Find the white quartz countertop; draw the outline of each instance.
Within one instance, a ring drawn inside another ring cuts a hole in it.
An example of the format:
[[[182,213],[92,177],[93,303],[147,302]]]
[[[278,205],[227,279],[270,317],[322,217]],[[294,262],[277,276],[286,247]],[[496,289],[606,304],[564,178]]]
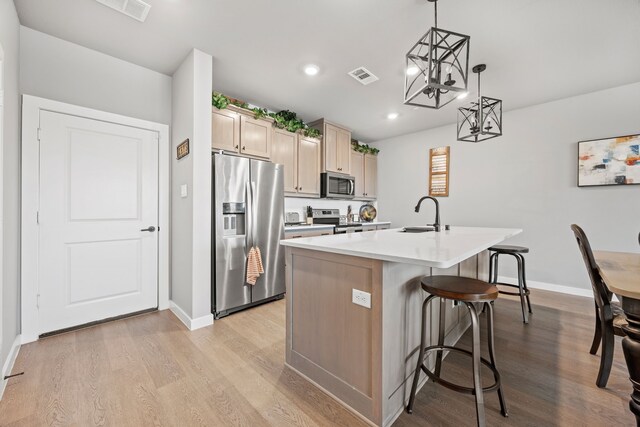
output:
[[[363,221],[359,223],[363,225],[364,226],[371,226],[384,225],[391,224],[391,222],[389,221],[379,221],[365,222]]]
[[[285,232],[295,231],[314,230],[318,230],[333,229],[335,225],[319,224],[316,224],[312,225],[303,225],[285,226]]]
[[[313,250],[367,258],[387,261],[420,265],[439,268],[448,268],[483,251],[490,247],[522,232],[522,229],[471,227],[453,226],[449,231],[416,233],[406,233],[398,229],[381,230],[364,233],[355,233],[339,234],[318,238],[312,237],[284,240],[280,241],[283,246]]]

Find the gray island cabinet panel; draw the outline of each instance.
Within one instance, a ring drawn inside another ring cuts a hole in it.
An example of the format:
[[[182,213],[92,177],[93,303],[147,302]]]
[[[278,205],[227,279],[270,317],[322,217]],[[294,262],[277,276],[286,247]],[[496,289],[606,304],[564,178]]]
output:
[[[522,230],[455,227],[450,232],[413,234],[401,233],[397,230],[285,240],[281,242],[286,248],[287,317],[286,324],[286,365],[329,393],[362,418],[378,426],[390,426],[404,409],[411,385],[411,377],[416,365],[420,336],[421,305],[427,295],[420,287],[420,277],[444,274],[486,279],[487,248],[518,233]],[[428,339],[434,345],[437,334],[435,325],[441,309],[445,309],[446,331],[445,344],[454,345],[470,325],[467,313],[447,302],[432,305],[429,317],[431,326]],[[352,302],[353,288],[371,294],[371,308],[363,307]],[[423,376],[420,387],[427,381]]]

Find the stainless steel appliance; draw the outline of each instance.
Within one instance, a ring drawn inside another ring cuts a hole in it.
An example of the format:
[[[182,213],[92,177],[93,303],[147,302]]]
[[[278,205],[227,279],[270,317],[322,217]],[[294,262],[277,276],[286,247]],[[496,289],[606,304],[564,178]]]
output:
[[[354,232],[363,232],[363,227],[361,223],[350,223],[346,222],[346,216],[341,216],[338,209],[313,209],[313,220],[314,224],[327,224],[335,226],[334,231],[335,234],[349,233]]]
[[[212,161],[213,173],[213,249],[214,259],[212,263],[212,310],[216,319],[238,310],[268,301],[282,298],[285,292],[284,251],[278,242],[284,238],[284,199],[283,166],[268,162],[214,153]],[[258,279],[255,285],[246,284],[246,269],[248,252],[254,245],[260,249],[265,272]]]
[[[330,172],[321,173],[321,197],[326,198],[347,199],[355,198],[355,177],[348,175]]]

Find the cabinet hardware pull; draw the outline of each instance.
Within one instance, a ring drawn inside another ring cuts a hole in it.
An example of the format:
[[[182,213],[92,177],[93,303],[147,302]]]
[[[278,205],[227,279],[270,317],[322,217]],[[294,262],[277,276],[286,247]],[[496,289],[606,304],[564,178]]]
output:
[[[300,187],[299,190],[302,191],[302,187]]]
[[[246,150],[246,146],[243,146],[242,149],[243,151]]]
[[[238,149],[239,147],[239,145],[236,145],[235,148]]]

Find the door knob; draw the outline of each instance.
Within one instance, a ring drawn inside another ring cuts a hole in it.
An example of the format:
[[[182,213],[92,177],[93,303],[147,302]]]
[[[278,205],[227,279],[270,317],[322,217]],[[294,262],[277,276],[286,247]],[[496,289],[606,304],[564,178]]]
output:
[[[145,232],[155,232],[156,228],[155,226],[151,226],[145,229],[141,229],[140,231]]]

